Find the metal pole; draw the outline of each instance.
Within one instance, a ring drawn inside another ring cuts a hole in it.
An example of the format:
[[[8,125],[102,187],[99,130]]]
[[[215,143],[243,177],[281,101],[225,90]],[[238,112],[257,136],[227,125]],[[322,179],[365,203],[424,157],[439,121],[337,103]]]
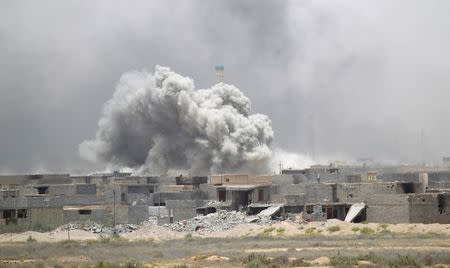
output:
[[[159,189],[159,194],[158,209],[158,216],[157,225],[159,225],[160,221],[160,214],[161,198],[161,192]]]
[[[116,203],[115,205],[115,190],[113,190],[113,227],[115,227],[116,223],[115,207]]]
[[[115,189],[113,189],[113,227],[115,227],[116,223],[115,207]],[[114,184],[116,183],[117,173],[119,172],[115,171],[114,172]]]

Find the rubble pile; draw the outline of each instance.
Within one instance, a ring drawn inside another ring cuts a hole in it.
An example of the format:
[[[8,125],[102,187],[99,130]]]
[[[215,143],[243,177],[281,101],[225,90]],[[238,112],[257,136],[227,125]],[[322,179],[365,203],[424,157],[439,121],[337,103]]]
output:
[[[214,232],[228,230],[240,224],[252,222],[258,222],[261,220],[259,218],[249,217],[244,213],[236,211],[232,211],[220,210],[220,211],[203,216],[197,216],[191,219],[187,220],[183,220],[176,223],[162,225],[176,231],[184,231],[191,232],[195,231],[210,232]]]
[[[107,234],[116,233],[116,234],[132,232],[140,228],[138,225],[130,224],[121,224],[117,225],[113,228],[114,227],[109,227],[93,222],[88,221],[86,222],[74,222],[68,223],[59,227],[52,232],[56,232],[54,233],[61,232],[71,230],[82,230],[90,232],[99,234],[103,233]]]
[[[163,226],[179,232],[192,232],[196,231],[209,232],[215,232],[228,230],[238,225],[248,223],[255,223],[259,225],[268,225],[273,223],[274,215],[281,209],[277,205],[263,210],[256,215],[250,216],[243,212],[236,211],[220,210],[217,212],[206,215],[201,215],[190,219],[182,220],[176,223],[164,224]],[[88,221],[85,222],[81,221],[70,222],[59,227],[52,232],[56,233],[71,230],[82,230],[97,234],[116,234],[129,233],[139,229],[149,224],[152,225],[158,225],[158,216],[150,216],[148,220],[139,225],[131,224],[119,224],[114,227],[102,225],[94,222]]]

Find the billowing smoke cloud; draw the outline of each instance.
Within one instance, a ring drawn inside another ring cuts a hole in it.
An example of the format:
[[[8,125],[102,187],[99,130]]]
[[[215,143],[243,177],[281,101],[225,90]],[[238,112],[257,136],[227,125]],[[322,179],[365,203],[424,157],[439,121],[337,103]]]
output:
[[[271,164],[271,171],[277,173],[281,171],[280,169],[300,169],[309,168],[312,164],[317,164],[310,156],[287,151],[279,148],[275,148],[272,155]]]
[[[98,129],[94,140],[85,141],[79,146],[80,156],[91,161],[134,168],[141,173],[161,174],[169,169],[190,169],[193,173],[206,172],[230,172],[234,171],[267,172],[272,152],[269,147],[273,137],[273,132],[269,118],[261,114],[250,114],[250,101],[239,89],[231,85],[220,83],[208,89],[195,89],[193,80],[175,73],[166,67],[156,66],[154,74],[143,71],[130,72],[123,75],[112,98],[105,104],[102,116],[98,124]]]
[[[102,105],[111,97],[111,87],[124,71],[161,63],[196,79],[197,88],[206,88],[214,82],[213,65],[224,64],[226,81],[239,86],[252,101],[252,111],[267,114],[277,135],[271,147],[309,154],[315,162],[324,163],[334,160],[368,158],[387,163],[441,163],[442,156],[450,156],[450,127],[448,123],[450,91],[450,49],[450,1],[400,0],[396,1],[322,0],[241,0],[211,1],[191,0],[156,1],[135,0],[132,5],[125,1],[60,1],[2,1],[0,12],[0,149],[0,170],[17,174],[34,172],[42,166],[48,171],[84,174],[104,167],[80,161],[78,146],[80,142],[95,135]]]

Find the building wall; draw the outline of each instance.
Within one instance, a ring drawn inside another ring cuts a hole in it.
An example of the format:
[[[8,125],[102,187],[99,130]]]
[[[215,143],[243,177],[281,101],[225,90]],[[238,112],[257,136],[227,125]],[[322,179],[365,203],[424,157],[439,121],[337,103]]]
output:
[[[222,184],[224,185],[255,184],[268,184],[272,183],[272,176],[266,175],[268,176],[254,176],[238,174],[225,174],[221,175],[211,175],[209,179],[210,183],[213,184],[218,185]]]
[[[116,217],[115,215],[116,220],[116,224],[125,224],[129,223],[128,216],[128,214],[129,206],[125,205],[116,205],[115,210]],[[112,224],[113,206],[108,206],[107,210],[109,214],[108,220],[110,221],[110,224]]]
[[[79,210],[65,210],[63,211],[64,221],[66,223],[74,221],[91,221],[100,223],[105,222],[106,222],[108,218],[108,214],[106,208],[102,208],[104,209],[93,209],[91,210],[91,214],[85,215],[79,213]]]
[[[450,195],[441,195],[441,198],[437,197],[440,195],[435,193],[431,194],[427,193],[428,194],[415,194],[409,196],[409,222],[414,223],[439,223],[446,224],[450,223]]]
[[[149,218],[149,206],[139,205],[135,205],[137,206],[129,206],[128,209],[128,223],[134,224],[138,224],[148,220]]]
[[[64,199],[64,205],[93,205],[112,204],[112,200],[108,200],[111,202],[108,202],[107,198],[103,195],[74,195],[70,196],[65,196]],[[116,201],[119,202],[120,200],[120,195],[116,197]]]
[[[196,208],[204,206],[204,202],[201,200],[167,200],[166,203],[166,209],[172,211],[173,215],[173,219],[175,222],[178,221],[191,218],[196,216]]]
[[[80,184],[75,186],[75,194],[84,195],[94,195],[97,193],[96,188],[96,184]]]
[[[205,197],[205,199],[212,200],[218,200],[218,196],[217,189],[216,187],[210,184],[200,184],[199,187],[199,191],[203,193]]]
[[[181,192],[167,192],[155,193],[153,196],[153,202],[155,203],[159,203],[161,200],[161,203],[167,203],[168,200],[192,200],[193,198],[192,199],[193,192],[191,191],[185,191]]]
[[[270,187],[266,186],[268,187],[259,187],[255,189],[250,192],[251,198],[251,203],[265,203],[270,201]],[[262,200],[260,200],[260,190],[262,194]]]
[[[38,227],[48,229],[52,229],[58,227],[64,223],[63,218],[63,213],[62,208],[33,208],[28,210],[28,217],[32,228],[35,229]]]
[[[364,202],[367,197],[376,194],[404,194],[404,188],[401,183],[391,182],[374,182],[372,183],[349,183],[337,184],[337,195],[339,202],[353,203]],[[412,185],[413,191],[418,192],[422,191],[421,185],[416,183],[417,184]]]
[[[332,188],[331,186],[327,184],[317,183],[310,183],[306,185],[305,194],[305,202],[308,203],[321,203],[325,201],[325,200],[332,201],[333,197]]]
[[[60,195],[64,195],[68,196],[70,195],[74,195],[76,191],[75,192],[76,188],[75,185],[50,185],[48,189],[48,195],[53,196]]]
[[[366,212],[368,222],[387,223],[405,223],[409,222],[409,203],[407,194],[374,194],[367,197],[366,200],[367,209]]]
[[[285,198],[285,202],[287,206],[303,206],[305,203],[305,195],[303,194],[299,195],[286,195]]]

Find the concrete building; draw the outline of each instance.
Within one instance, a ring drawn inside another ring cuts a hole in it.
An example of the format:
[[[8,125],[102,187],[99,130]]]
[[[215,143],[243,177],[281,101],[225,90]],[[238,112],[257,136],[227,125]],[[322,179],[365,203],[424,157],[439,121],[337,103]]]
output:
[[[244,174],[225,174],[193,177],[181,175],[177,177],[141,176],[118,172],[83,176],[71,176],[67,174],[52,174],[0,176],[0,225],[16,225],[22,229],[51,229],[68,222],[77,221],[92,221],[110,225],[122,223],[140,223],[157,216],[159,224],[191,218],[198,214],[207,214],[222,209],[246,211],[250,214],[255,214],[271,206],[280,207],[280,216],[285,218],[301,212],[307,220],[322,220],[333,218],[344,220],[351,209],[357,205],[361,208],[352,220],[361,221],[396,223],[404,222],[425,223],[450,223],[450,171],[432,169],[428,172],[402,172],[393,168],[314,166],[310,169],[298,170],[284,170],[281,175],[265,176],[252,176]]]

